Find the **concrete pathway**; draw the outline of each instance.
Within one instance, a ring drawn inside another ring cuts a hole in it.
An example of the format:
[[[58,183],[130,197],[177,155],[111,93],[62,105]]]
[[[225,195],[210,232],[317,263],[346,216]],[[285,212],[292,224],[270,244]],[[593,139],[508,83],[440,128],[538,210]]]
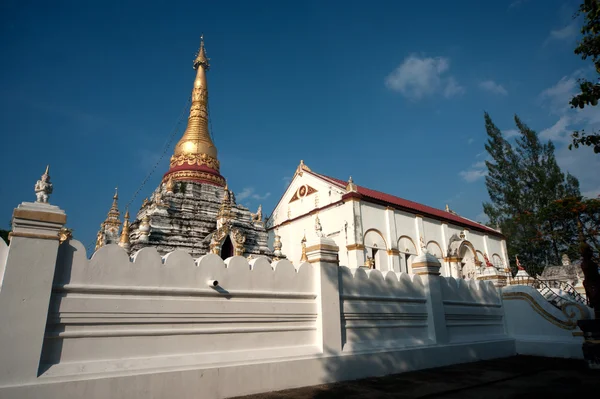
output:
[[[588,370],[584,361],[526,356],[517,356],[508,358],[464,364],[373,378],[330,384],[246,396],[242,399],[273,399],[277,398],[302,399],[331,399],[410,398],[511,399],[529,399],[538,398],[542,399],[600,397],[600,371]]]

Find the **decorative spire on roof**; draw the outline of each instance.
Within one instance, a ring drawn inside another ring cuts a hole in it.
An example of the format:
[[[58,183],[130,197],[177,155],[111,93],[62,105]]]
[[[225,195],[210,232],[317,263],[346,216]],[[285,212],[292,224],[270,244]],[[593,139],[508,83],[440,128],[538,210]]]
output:
[[[206,56],[204,41],[202,35],[200,49],[193,64],[196,73],[192,93],[192,100],[187,127],[182,137],[176,145],[170,164],[170,168],[163,178],[164,183],[170,178],[177,180],[196,181],[223,187],[225,184],[224,178],[219,174],[220,165],[217,156],[217,149],[212,140],[209,132],[208,115],[208,91],[206,73],[209,68],[209,60]]]
[[[300,164],[299,164],[295,173],[301,176],[304,170],[305,171],[309,171],[310,173],[311,169],[307,166],[305,165],[303,160],[300,160]]]
[[[352,178],[350,175],[348,182],[346,186],[346,191],[349,192],[357,192],[358,190],[356,184],[355,185]]]
[[[115,193],[113,197],[113,202],[106,219],[103,223],[104,240],[104,244],[117,243],[119,238],[119,231],[121,224],[120,217],[120,213],[118,207],[118,188],[115,188]]]

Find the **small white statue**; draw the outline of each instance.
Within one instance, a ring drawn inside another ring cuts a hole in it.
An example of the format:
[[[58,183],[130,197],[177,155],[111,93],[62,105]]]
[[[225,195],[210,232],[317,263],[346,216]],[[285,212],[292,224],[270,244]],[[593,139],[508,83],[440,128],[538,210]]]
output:
[[[315,230],[318,238],[319,237],[323,237],[322,227],[319,218],[317,214],[315,222]]]
[[[561,259],[562,263],[562,265],[566,266],[571,264],[571,262],[569,257],[566,253],[564,254],[563,254]]]
[[[37,197],[36,202],[43,203],[48,203],[48,199],[53,190],[53,186],[50,181],[49,170],[49,165],[48,165],[45,172],[41,177],[41,179],[36,182],[34,189]]]
[[[261,222],[262,220],[262,205],[259,205],[258,209],[256,213],[257,214],[251,214],[253,222]]]

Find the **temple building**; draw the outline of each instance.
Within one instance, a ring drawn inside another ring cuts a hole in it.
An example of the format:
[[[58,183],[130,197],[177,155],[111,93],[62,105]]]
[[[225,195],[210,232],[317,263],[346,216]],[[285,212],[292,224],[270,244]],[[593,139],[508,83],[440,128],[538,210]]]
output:
[[[134,220],[130,224],[128,211],[122,233],[118,233],[120,224],[116,193],[109,217],[112,222],[105,221],[98,235],[97,248],[110,243],[117,243],[131,254],[146,246],[155,247],[161,255],[179,249],[198,257],[210,252],[225,258],[235,255],[250,257],[263,255],[273,258],[273,253],[267,246],[268,236],[260,207],[256,214],[236,203],[234,193],[228,188],[225,178],[221,175],[217,149],[212,140],[209,129],[207,72],[210,68],[203,41],[193,65],[196,73],[192,91],[191,106],[186,130],[175,147],[168,171],[150,197],[145,199]],[[112,223],[115,215],[119,225]]]
[[[268,227],[271,240],[280,239],[288,259],[295,263],[300,262],[304,252],[305,242],[317,236],[331,237],[340,248],[339,257],[340,264],[350,267],[364,267],[376,268],[382,271],[411,272],[412,259],[426,251],[436,256],[442,264],[441,273],[445,276],[473,278],[486,267],[494,267],[501,273],[506,272],[508,264],[505,238],[501,232],[458,215],[448,208],[440,210],[357,185],[351,179],[344,181],[316,173],[301,161],[291,182],[269,218]]]

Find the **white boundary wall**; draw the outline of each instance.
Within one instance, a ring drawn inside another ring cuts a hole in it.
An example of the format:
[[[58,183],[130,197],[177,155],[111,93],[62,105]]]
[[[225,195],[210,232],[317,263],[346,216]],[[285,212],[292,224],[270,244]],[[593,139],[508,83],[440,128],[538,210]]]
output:
[[[338,267],[338,249],[333,240],[324,237],[307,244],[309,262],[296,267],[286,260],[270,264],[264,257],[250,261],[237,256],[224,261],[212,254],[196,259],[178,250],[161,258],[153,248],[142,249],[131,260],[121,248],[113,244],[102,248],[88,260],[83,245],[74,239],[59,244],[58,232],[67,219],[60,209],[48,205],[24,204],[15,210],[13,237],[9,248],[0,243],[0,321],[0,397],[5,398],[107,398],[185,397],[219,398],[380,375],[524,353],[551,356],[581,357],[574,348],[583,342],[574,324],[574,312],[551,309],[538,292],[529,292],[527,287],[505,287],[503,295],[490,282],[457,280],[438,276],[440,265],[434,260],[422,275]],[[528,317],[540,306],[555,319]]]

